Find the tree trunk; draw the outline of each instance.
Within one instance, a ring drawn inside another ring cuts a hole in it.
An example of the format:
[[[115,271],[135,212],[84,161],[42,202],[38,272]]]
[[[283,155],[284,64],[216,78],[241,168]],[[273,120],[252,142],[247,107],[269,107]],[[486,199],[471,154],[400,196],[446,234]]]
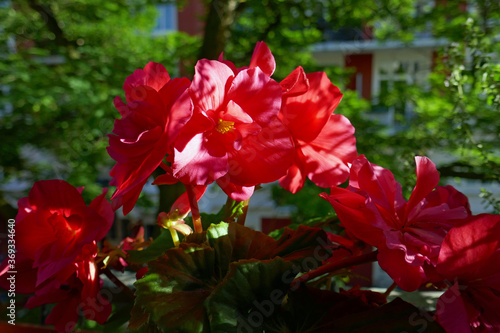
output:
[[[212,60],[217,59],[224,49],[224,47],[231,33],[231,29],[236,19],[243,7],[242,0],[212,0],[209,5],[205,28],[205,33],[202,46],[199,55],[199,59],[203,58],[212,59]]]

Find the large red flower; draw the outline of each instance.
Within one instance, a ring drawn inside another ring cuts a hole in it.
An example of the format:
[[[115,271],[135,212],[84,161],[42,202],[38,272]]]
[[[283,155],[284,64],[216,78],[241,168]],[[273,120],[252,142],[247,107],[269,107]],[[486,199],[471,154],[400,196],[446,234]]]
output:
[[[97,254],[97,247],[95,242],[83,246],[82,251],[73,263],[71,273],[62,279],[61,273],[49,279],[31,291],[36,294],[26,302],[26,308],[34,308],[46,304],[56,304],[52,309],[50,313],[45,320],[45,324],[54,325],[58,332],[72,332],[75,326],[78,322],[80,313],[87,319],[95,321],[100,324],[104,324],[111,313],[112,307],[110,301],[102,296],[100,292],[102,282],[98,277],[98,271],[94,260]]]
[[[287,130],[277,117],[281,107],[282,87],[259,67],[236,70],[237,74],[225,64],[219,61],[201,60],[196,65],[194,78],[189,90],[194,106],[193,116],[176,139],[173,169],[173,175],[184,183],[195,185],[206,185],[216,180],[223,190],[235,200],[245,200],[252,194],[254,185],[270,182],[279,179],[286,171],[292,160],[293,144]]]
[[[465,196],[450,186],[436,188],[439,180],[439,175],[433,163],[427,157],[416,157],[416,165],[417,183],[408,201],[403,198],[400,184],[396,182],[393,175],[390,171],[369,162],[364,156],[359,156],[352,164],[348,189],[332,188],[330,195],[321,195],[331,203],[345,228],[361,240],[378,248],[378,263],[404,291],[413,291],[428,279],[425,269],[433,269],[436,265],[441,244],[449,229],[457,224],[457,220],[470,216],[469,202]]]
[[[108,154],[117,162],[109,174],[114,177],[111,184],[118,187],[112,198],[114,209],[123,206],[124,215],[131,211],[144,185],[152,173],[162,162],[166,156],[172,153],[172,145],[181,128],[185,125],[192,115],[192,105],[187,90],[190,84],[189,80],[185,78],[171,79],[165,68],[160,64],[150,62],[143,70],[138,69],[126,79],[124,87],[127,105],[117,96],[114,103],[123,118],[115,120],[113,134],[109,136]]]
[[[437,321],[444,327],[447,332],[460,333],[483,332],[500,332],[500,215],[481,214],[471,217],[468,223],[451,229],[443,241],[438,260],[437,271],[443,279],[450,281],[452,285],[440,298],[437,303],[436,314]]]
[[[16,218],[16,248],[19,254],[33,261],[33,267],[38,269],[36,282],[37,286],[41,284],[58,272],[71,266],[82,251],[83,246],[102,239],[107,234],[114,220],[114,213],[109,203],[105,198],[106,190],[92,201],[89,206],[86,205],[80,193],[83,188],[77,189],[63,180],[46,180],[35,183],[28,196],[19,200],[18,204],[19,208]]]
[[[294,161],[293,165],[288,169],[287,174],[280,179],[280,185],[294,194],[303,187],[306,177],[319,186],[326,188],[336,186],[345,181],[349,174],[348,164],[357,157],[354,133],[354,128],[345,116],[333,114],[343,95],[337,87],[332,84],[324,72],[311,73],[306,75],[300,66],[281,82],[284,92],[284,102],[280,115],[280,119],[290,131],[294,139],[295,148]]]
[[[35,293],[34,297],[30,298],[26,306],[30,308],[43,304],[57,303],[46,320],[46,324],[54,324],[59,332],[72,331],[78,320],[81,309],[87,318],[104,324],[111,312],[111,304],[100,296],[100,281],[95,260],[97,249],[96,241],[101,240],[107,234],[114,220],[114,213],[109,202],[105,199],[106,189],[87,206],[81,195],[82,188],[77,189],[63,180],[48,180],[35,183],[28,196],[19,200],[18,204],[19,208],[16,218],[16,291],[22,293]],[[8,263],[6,259],[0,267],[0,286],[7,289]]]

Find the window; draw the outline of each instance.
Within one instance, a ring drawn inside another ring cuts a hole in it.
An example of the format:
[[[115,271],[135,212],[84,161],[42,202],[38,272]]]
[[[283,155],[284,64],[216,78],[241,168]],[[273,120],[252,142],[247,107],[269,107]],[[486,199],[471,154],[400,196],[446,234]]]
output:
[[[154,35],[166,34],[166,33],[177,30],[177,8],[175,4],[158,4],[156,7],[158,11],[157,24],[153,32]]]
[[[412,85],[423,85],[425,88],[425,83],[431,67],[431,53],[412,50],[400,50],[402,51],[381,52],[375,56],[374,67],[373,89],[374,93],[372,112],[371,117],[379,121],[383,124],[391,126],[393,130],[401,130],[406,126],[407,122],[411,120],[413,107],[410,96],[411,94]]]

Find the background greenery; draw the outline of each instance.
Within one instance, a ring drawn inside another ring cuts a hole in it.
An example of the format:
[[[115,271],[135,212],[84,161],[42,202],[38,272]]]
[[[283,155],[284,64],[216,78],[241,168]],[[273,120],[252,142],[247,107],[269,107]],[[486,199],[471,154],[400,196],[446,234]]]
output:
[[[238,65],[247,64],[257,41],[264,40],[272,50],[278,64],[275,79],[280,80],[299,64],[307,71],[325,70],[336,86],[344,87],[350,73],[338,68],[321,68],[315,64],[311,51],[312,44],[323,40],[329,32],[348,27],[373,26],[378,39],[396,39],[410,44],[415,33],[431,27],[435,38],[447,38],[450,44],[439,51],[439,62],[430,78],[429,89],[417,86],[391,92],[388,101],[410,100],[415,106],[415,116],[410,123],[401,123],[405,130],[393,134],[365,117],[371,106],[352,92],[346,92],[343,101],[336,111],[349,117],[356,129],[358,150],[374,162],[392,170],[407,192],[414,184],[413,156],[442,150],[456,157],[450,164],[440,166],[441,178],[456,177],[499,183],[500,163],[497,146],[500,123],[498,115],[500,100],[500,66],[498,62],[500,5],[498,0],[467,1],[474,11],[461,11],[454,1],[437,1],[438,6],[416,6],[426,1],[410,0],[351,0],[333,1],[293,0],[289,1],[235,0],[204,1],[207,9],[205,34],[195,37],[178,32],[152,37],[156,17],[155,4],[162,1],[144,0],[116,1],[79,0],[19,0],[2,2],[0,10],[0,110],[4,110],[0,116],[0,182],[7,183],[14,179],[29,184],[37,180],[58,177],[88,189],[83,193],[93,198],[109,180],[108,173],[113,164],[105,149],[117,112],[112,104],[114,97],[122,94],[121,86],[127,76],[150,61],[161,62],[173,76],[180,75],[181,63],[184,75],[192,75],[192,65],[199,57],[217,58],[221,51]],[[303,221],[331,210],[327,203],[318,203],[314,210],[308,209],[322,190],[309,185],[295,199],[276,189],[279,204],[298,204],[296,220]],[[492,194],[484,193],[491,204],[490,209],[498,211],[499,206]],[[3,200],[4,193],[0,193],[4,217],[12,212]],[[181,8],[187,1],[177,1]]]

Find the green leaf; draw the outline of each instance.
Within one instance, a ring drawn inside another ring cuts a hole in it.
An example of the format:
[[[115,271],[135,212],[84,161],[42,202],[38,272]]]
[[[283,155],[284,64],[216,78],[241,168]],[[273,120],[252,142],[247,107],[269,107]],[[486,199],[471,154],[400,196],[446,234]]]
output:
[[[249,332],[262,332],[262,325],[265,319],[273,314],[276,310],[280,309],[282,301],[285,296],[290,282],[282,277],[287,271],[291,271],[293,264],[280,258],[269,260],[259,261],[254,259],[250,260],[243,260],[231,264],[229,272],[223,281],[218,285],[204,303],[210,319],[210,325],[212,332],[238,332],[242,330]]]
[[[145,249],[140,251],[138,250],[129,250],[127,253],[127,261],[131,263],[141,265],[155,259],[164,253],[166,250],[174,247],[173,241],[169,231],[167,230],[162,230],[162,233]]]
[[[243,214],[244,212],[244,206],[248,207],[248,201],[237,201],[230,198],[228,198],[228,199],[222,210],[223,212],[222,220],[228,222],[235,222],[237,218]]]
[[[285,291],[298,273],[309,268],[308,266],[296,267],[302,260],[309,259],[313,262],[324,260],[315,256],[326,242],[326,234],[320,229],[304,228],[294,231],[289,229],[279,242],[262,233],[234,223],[221,222],[208,228],[206,232],[186,237],[179,247],[168,249],[155,260],[149,261],[149,271],[144,277],[136,282],[136,298],[129,327],[134,329],[142,327],[147,323],[156,325],[160,330],[180,332],[203,332],[208,330],[210,320],[214,332],[222,332],[226,329],[233,329],[237,319],[233,314],[246,315],[254,308],[261,304],[253,301],[261,301],[274,307],[281,303],[277,294],[283,298]],[[204,302],[209,296],[211,301]]]
[[[329,256],[328,250],[329,244],[326,233],[321,229],[301,226],[296,230],[286,228],[282,237],[277,241],[261,232],[253,230],[235,223],[225,223],[223,222],[217,225],[212,225],[207,231],[207,236],[209,243],[216,251],[216,259],[221,269],[228,267],[229,263],[237,261],[241,259],[269,259],[280,256],[287,261],[291,261],[300,266],[300,271],[305,271],[316,268],[322,261],[326,260]],[[222,277],[227,272],[223,270],[220,273]]]
[[[207,231],[207,236],[210,246],[214,248],[216,252],[216,260],[218,268],[217,274],[218,278],[223,278],[227,273],[230,263],[243,259],[266,259],[271,258],[262,252],[262,249],[273,248],[276,241],[261,232],[255,231],[251,229],[235,223],[230,223],[222,222],[216,225],[212,225]]]
[[[168,331],[197,333],[205,331],[207,318],[203,307],[203,303],[217,283],[214,278],[214,250],[207,247],[191,247],[184,243],[180,248],[170,249],[166,251],[164,255],[149,263],[149,271],[144,277],[135,283],[136,291],[136,298],[132,315],[130,328],[135,329],[145,324],[144,316],[149,313],[149,320],[157,325],[161,330]]]
[[[103,332],[106,333],[111,332],[115,332],[121,328],[130,318],[130,313],[132,309],[133,305],[130,301],[126,303],[121,303],[115,308],[113,313],[103,326]]]

